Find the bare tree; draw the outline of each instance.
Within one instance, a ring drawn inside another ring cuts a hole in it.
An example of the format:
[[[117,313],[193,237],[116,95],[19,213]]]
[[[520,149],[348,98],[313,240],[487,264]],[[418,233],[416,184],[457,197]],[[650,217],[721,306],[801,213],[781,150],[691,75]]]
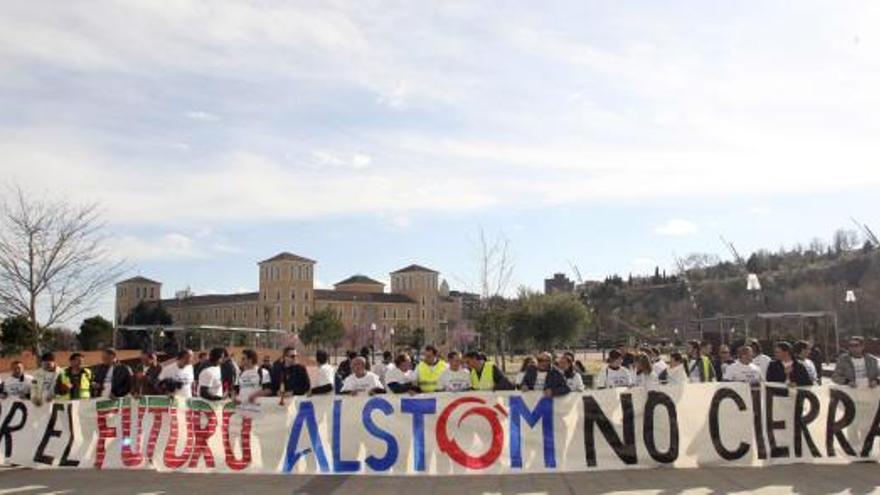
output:
[[[509,241],[502,233],[494,238],[488,238],[484,230],[481,226],[477,247],[478,271],[479,275],[478,280],[480,295],[480,309],[477,321],[478,332],[491,343],[496,357],[500,355],[502,368],[506,369],[506,358],[504,350],[510,327],[506,314],[507,310],[504,297],[508,290],[514,267]]]
[[[0,204],[0,314],[26,316],[36,339],[38,348],[44,331],[54,325],[71,319],[92,308],[96,302],[123,272],[124,262],[112,260],[106,243],[105,227],[96,204],[76,205],[65,202],[32,197],[19,187],[11,187],[9,197]]]

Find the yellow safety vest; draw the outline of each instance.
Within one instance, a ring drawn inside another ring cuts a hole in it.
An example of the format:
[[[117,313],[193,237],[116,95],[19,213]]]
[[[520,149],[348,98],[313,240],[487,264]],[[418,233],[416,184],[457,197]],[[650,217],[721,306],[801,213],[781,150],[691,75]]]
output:
[[[439,380],[440,376],[445,370],[447,366],[446,362],[442,360],[438,360],[433,366],[429,365],[424,361],[420,362],[416,369],[419,389],[423,392],[433,392],[439,389]]]
[[[90,385],[92,377],[91,370],[87,368],[83,368],[80,377],[80,386],[77,397],[73,397],[73,399],[87,399],[91,397],[90,392]],[[60,399],[71,399],[70,392],[72,383],[68,368],[63,371],[62,372],[59,379],[61,383],[67,387],[67,392],[59,396]]]
[[[471,386],[473,390],[488,391],[493,391],[495,386],[494,377],[494,363],[490,361],[486,361],[483,366],[481,373],[478,375],[476,370],[472,369],[470,373],[471,381]]]

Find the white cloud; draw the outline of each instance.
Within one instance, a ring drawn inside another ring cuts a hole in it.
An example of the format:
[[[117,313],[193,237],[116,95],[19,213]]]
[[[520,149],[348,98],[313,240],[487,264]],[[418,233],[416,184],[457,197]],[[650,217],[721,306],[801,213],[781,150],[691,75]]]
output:
[[[311,155],[317,164],[321,166],[332,167],[339,167],[357,170],[363,169],[369,166],[373,159],[369,155],[362,153],[352,153],[323,150],[312,150]]]
[[[665,223],[654,228],[654,234],[665,236],[680,237],[694,235],[698,230],[697,225],[690,221],[682,219],[671,219]]]
[[[193,239],[185,235],[177,233],[170,233],[154,238],[143,238],[132,236],[123,236],[111,239],[110,244],[110,253],[118,253],[119,257],[131,261],[139,261],[159,259],[201,258],[206,256],[197,249]]]

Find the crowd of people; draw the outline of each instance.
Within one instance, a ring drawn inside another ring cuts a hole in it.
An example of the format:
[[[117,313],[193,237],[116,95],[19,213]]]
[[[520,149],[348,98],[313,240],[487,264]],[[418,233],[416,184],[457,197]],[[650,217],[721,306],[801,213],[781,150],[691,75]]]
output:
[[[325,394],[358,395],[510,390],[537,391],[550,398],[585,391],[587,382],[597,389],[624,387],[647,387],[719,381],[742,382],[757,385],[763,382],[808,386],[821,383],[824,358],[820,349],[805,341],[775,343],[772,357],[764,354],[758,340],[748,340],[734,349],[722,344],[714,354],[710,343],[690,341],[684,354],[673,350],[666,360],[658,348],[649,346],[634,348],[622,346],[609,352],[605,365],[592,377],[572,351],[555,356],[548,351],[525,357],[520,370],[512,380],[483,353],[450,351],[444,355],[433,345],[426,346],[417,358],[408,352],[383,352],[380,360],[370,365],[370,352],[366,348],[360,353],[350,351],[338,366],[331,365],[329,352],[322,350],[315,352],[317,367],[313,380],[294,347],[285,348],[277,361],[246,348],[238,361],[224,348],[219,347],[194,355],[193,351],[184,348],[163,365],[154,352],[143,351],[135,370],[118,360],[115,349],[107,349],[102,352],[100,365],[85,368],[81,353],[71,353],[66,369],[58,366],[52,353],[42,354],[40,368],[32,375],[26,374],[22,361],[13,361],[10,376],[0,382],[0,399],[9,396],[40,404],[56,399],[74,400],[96,398],[114,399],[129,396],[166,395],[186,398],[197,397],[211,401],[232,400],[240,404],[254,404],[259,397],[279,397],[282,405],[287,397]],[[863,337],[848,338],[846,351],[838,358],[832,377],[834,383],[856,387],[875,387],[880,385],[880,362],[866,351]]]

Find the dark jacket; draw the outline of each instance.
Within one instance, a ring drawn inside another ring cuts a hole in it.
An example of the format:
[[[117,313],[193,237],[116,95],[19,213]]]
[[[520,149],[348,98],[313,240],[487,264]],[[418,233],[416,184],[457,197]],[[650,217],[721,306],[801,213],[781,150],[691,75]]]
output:
[[[129,395],[133,386],[133,377],[131,369],[126,365],[118,361],[113,367],[113,374],[111,378],[111,396],[117,398]],[[102,395],[104,383],[110,366],[101,363],[94,368],[94,385],[91,389],[91,393],[93,397],[99,397]]]
[[[311,386],[309,377],[306,368],[300,364],[294,364],[286,368],[281,362],[277,362],[273,365],[271,377],[272,383],[271,383],[273,395],[278,395],[282,384],[286,393],[293,395],[304,395],[310,391]]]
[[[813,383],[805,366],[796,360],[793,360],[790,381],[794,383],[798,386],[811,386]],[[768,366],[766,380],[768,382],[784,383],[788,382],[785,372],[784,366],[782,362],[774,359]]]
[[[145,367],[135,378],[134,392],[139,396],[154,395],[162,395],[163,393],[159,383],[158,377],[162,370],[162,366],[157,364],[158,365]]]
[[[570,393],[570,389],[564,376],[560,370],[555,367],[551,367],[547,372],[544,385],[544,390],[551,390],[553,396],[561,396]],[[535,367],[530,367],[525,373],[521,386],[521,390],[535,390],[535,384],[537,379],[537,375],[539,370]]]

